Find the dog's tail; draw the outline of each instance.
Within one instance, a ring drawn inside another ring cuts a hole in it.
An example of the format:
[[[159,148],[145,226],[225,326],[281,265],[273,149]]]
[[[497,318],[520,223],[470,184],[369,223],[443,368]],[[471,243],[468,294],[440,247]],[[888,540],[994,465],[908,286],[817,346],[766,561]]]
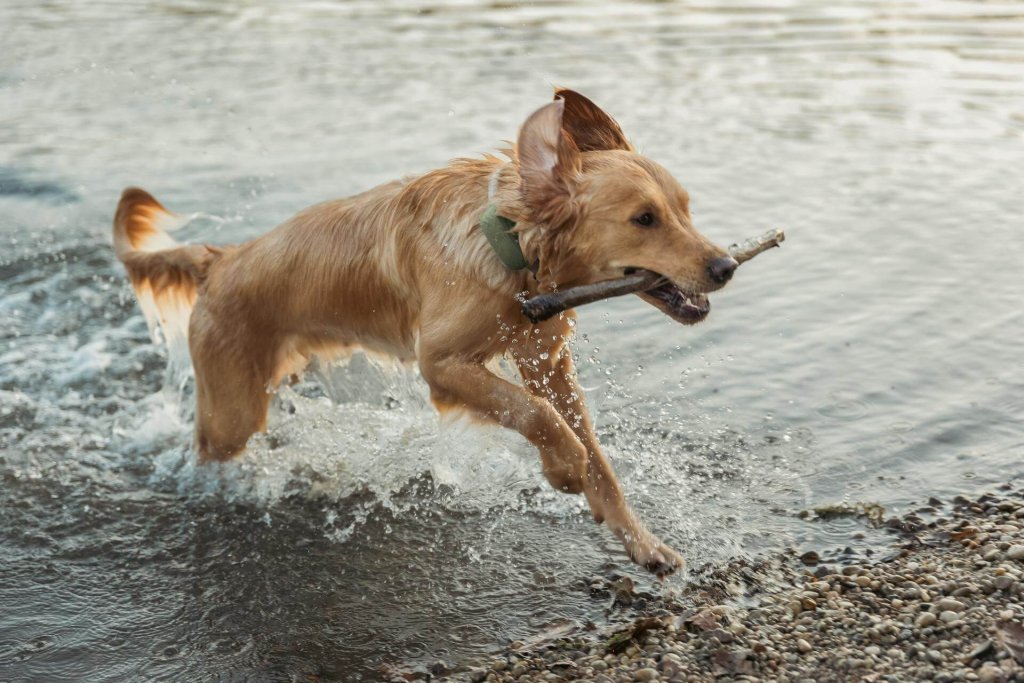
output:
[[[187,350],[188,323],[193,306],[212,263],[220,257],[222,250],[204,245],[180,245],[166,231],[185,222],[166,209],[148,192],[131,186],[123,191],[113,222],[113,246],[118,259],[124,264],[155,342],[159,342],[161,330],[172,355]]]

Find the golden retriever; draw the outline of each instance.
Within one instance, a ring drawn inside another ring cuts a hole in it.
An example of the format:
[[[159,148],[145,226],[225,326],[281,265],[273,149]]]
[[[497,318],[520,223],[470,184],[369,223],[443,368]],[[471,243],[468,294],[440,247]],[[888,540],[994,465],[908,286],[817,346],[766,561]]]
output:
[[[699,234],[691,222],[688,194],[666,169],[636,152],[612,117],[575,91],[559,89],[554,100],[527,118],[506,158],[461,159],[417,177],[385,184],[350,198],[325,202],[308,208],[261,237],[237,246],[180,245],[161,226],[174,216],[143,189],[125,189],[114,219],[114,245],[150,324],[159,323],[170,345],[187,341],[196,383],[195,445],[202,461],[229,459],[244,449],[251,434],[265,429],[269,397],[285,378],[301,370],[313,356],[330,357],[358,348],[417,364],[438,410],[456,409],[518,431],[538,449],[546,479],[559,491],[585,495],[595,520],[609,525],[633,560],[661,576],[683,565],[683,558],[647,530],[625,501],[619,484],[597,441],[567,345],[575,321],[571,312],[534,325],[519,310],[523,296],[619,277],[638,267],[661,273],[671,282],[639,295],[681,323],[696,324],[709,313],[707,293],[723,286],[737,265],[727,252]],[[507,268],[481,229],[481,217],[491,205],[511,225],[527,269]],[[502,379],[487,368],[488,361],[501,355],[514,361],[522,376],[522,385]]]

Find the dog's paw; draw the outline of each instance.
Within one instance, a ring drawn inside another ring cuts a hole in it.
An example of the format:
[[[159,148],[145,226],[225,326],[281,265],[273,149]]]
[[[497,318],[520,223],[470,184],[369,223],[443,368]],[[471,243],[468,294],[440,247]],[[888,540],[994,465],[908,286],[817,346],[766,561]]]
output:
[[[685,560],[681,555],[663,543],[658,542],[657,546],[650,549],[640,556],[632,559],[643,567],[658,577],[663,578],[685,568]]]
[[[665,577],[685,567],[685,560],[681,555],[662,542],[642,527],[631,531],[625,530],[615,532],[622,541],[628,554],[632,560],[660,578]]]

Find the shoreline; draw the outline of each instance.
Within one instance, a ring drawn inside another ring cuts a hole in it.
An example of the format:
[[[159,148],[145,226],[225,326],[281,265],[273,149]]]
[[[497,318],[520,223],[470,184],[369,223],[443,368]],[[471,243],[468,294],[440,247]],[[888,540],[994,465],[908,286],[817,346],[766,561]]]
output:
[[[698,569],[680,595],[637,593],[629,577],[591,579],[590,590],[597,596],[606,593],[613,607],[639,607],[627,622],[604,627],[565,629],[527,644],[514,643],[485,662],[448,672],[438,668],[420,679],[483,682],[586,680],[601,683],[664,681],[679,683],[724,680],[796,682],[933,680],[940,681],[1024,682],[1024,491],[1005,485],[1000,493],[986,493],[972,500],[960,495],[949,502],[930,499],[936,518],[927,522],[914,513],[888,519],[884,524],[897,535],[886,557],[841,565],[820,564],[814,552],[798,557],[785,553]],[[414,680],[408,674],[396,680]]]

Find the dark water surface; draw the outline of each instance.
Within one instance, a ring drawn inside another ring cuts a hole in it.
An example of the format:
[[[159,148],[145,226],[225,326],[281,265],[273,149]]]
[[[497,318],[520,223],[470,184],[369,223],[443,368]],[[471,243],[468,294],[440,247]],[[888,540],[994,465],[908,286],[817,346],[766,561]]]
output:
[[[121,187],[142,184],[180,213],[206,213],[183,230],[185,239],[233,242],[261,233],[305,205],[501,145],[556,84],[579,88],[615,114],[641,150],[671,168],[691,192],[698,227],[722,244],[781,225],[790,235],[785,248],[744,267],[699,328],[680,327],[633,297],[583,310],[578,348],[583,379],[602,437],[639,512],[693,564],[788,547],[868,550],[877,537],[851,542],[857,523],[808,524],[793,512],[840,501],[878,501],[891,509],[1024,476],[1024,267],[1024,3],[930,1],[839,3],[762,0],[724,7],[717,3],[567,3],[189,1],[143,3],[5,1],[0,8],[0,550],[0,680],[373,680],[384,662],[462,661],[559,619],[599,618],[603,608],[577,580],[631,568],[608,533],[590,522],[581,501],[547,491],[533,452],[516,434],[438,423],[416,376],[386,373],[359,358],[282,394],[270,429],[238,463],[198,468],[188,450],[191,422],[164,376],[165,356],[153,343],[109,245],[109,222]]]

